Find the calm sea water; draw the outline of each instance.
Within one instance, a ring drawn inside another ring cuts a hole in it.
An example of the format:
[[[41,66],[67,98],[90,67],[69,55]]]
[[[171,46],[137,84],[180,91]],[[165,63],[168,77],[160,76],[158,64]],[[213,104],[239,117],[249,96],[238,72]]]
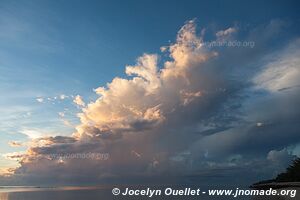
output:
[[[113,197],[111,192],[111,188],[103,187],[62,187],[48,188],[26,187],[2,187],[0,190],[0,200],[87,200],[91,199],[92,200],[112,199]]]

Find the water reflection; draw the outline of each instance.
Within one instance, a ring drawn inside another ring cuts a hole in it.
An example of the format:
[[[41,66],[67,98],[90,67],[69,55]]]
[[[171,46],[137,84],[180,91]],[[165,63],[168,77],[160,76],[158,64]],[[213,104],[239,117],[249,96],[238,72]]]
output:
[[[27,188],[22,191],[6,192],[0,192],[0,200],[55,200],[80,200],[85,199],[94,200],[111,199],[112,196],[111,191],[112,190],[98,189],[89,189],[85,188],[83,189],[67,188],[45,189],[37,189],[37,188],[30,190]]]
[[[0,200],[9,200],[9,193],[1,193],[0,191]]]

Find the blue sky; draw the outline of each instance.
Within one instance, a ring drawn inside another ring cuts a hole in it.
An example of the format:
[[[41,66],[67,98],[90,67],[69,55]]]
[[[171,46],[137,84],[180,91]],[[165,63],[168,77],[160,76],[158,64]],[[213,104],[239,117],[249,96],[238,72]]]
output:
[[[206,28],[204,39],[208,41],[213,40],[216,32],[233,27],[238,29],[240,38],[254,38],[260,41],[255,32],[266,27],[273,22],[284,29],[277,38],[268,40],[262,39],[264,44],[256,50],[262,52],[262,57],[287,48],[287,44],[299,36],[299,3],[295,1],[253,1],[249,2],[235,1],[136,1],[132,0],[126,1],[47,1],[12,1],[0,0],[0,91],[1,95],[0,104],[0,153],[4,154],[26,150],[29,145],[23,145],[19,147],[10,147],[9,142],[14,141],[26,143],[35,138],[60,135],[69,136],[76,131],[75,126],[81,123],[76,114],[82,112],[81,107],[72,102],[76,95],[80,95],[86,103],[95,101],[98,97],[93,90],[109,82],[116,77],[126,77],[124,70],[126,65],[134,65],[137,58],[145,53],[156,53],[160,51],[160,47],[173,44],[176,39],[177,31],[189,20],[196,19],[199,34],[202,28]],[[3,156],[0,160],[0,168],[15,167],[18,162],[5,159]],[[220,57],[224,56],[239,55],[235,52],[220,53]],[[162,55],[158,61],[162,63],[169,58]],[[236,63],[243,63],[243,54],[240,59],[236,59]],[[236,64],[232,58],[227,67]],[[266,61],[262,59],[254,65],[259,65]]]

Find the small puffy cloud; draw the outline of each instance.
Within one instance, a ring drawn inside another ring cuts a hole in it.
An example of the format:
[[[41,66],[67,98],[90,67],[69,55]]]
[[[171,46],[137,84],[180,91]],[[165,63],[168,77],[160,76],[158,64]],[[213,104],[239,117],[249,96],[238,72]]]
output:
[[[61,119],[64,125],[69,127],[73,127],[72,123],[70,121],[66,119]]]
[[[64,117],[65,115],[65,113],[64,112],[60,112],[58,113],[60,117]]]
[[[56,135],[59,134],[55,132],[50,129],[46,130],[41,128],[33,128],[25,127],[19,131],[22,134],[26,135],[29,139],[33,139],[34,141],[34,139],[43,138],[43,137]]]
[[[70,98],[74,98],[73,95],[69,96],[65,94],[61,94],[57,96],[55,96],[41,97],[37,97],[36,100],[37,101],[40,103],[50,103],[54,104],[59,101],[63,101],[68,99]]]
[[[78,105],[81,106],[85,106],[85,103],[80,95],[76,95],[78,96],[75,96],[73,102]]]
[[[221,37],[228,36],[238,31],[236,30],[238,29],[231,27],[230,28],[223,30],[217,32],[216,35],[217,37]]]
[[[36,98],[36,99],[39,103],[43,103],[44,102],[44,98],[40,97]]]
[[[216,33],[217,41],[218,42],[224,42],[233,40],[233,37],[237,31],[237,28],[233,27],[230,27],[230,28],[223,30],[221,30]]]
[[[29,129],[24,129],[20,131],[21,133],[27,136],[32,139],[38,138],[43,136],[43,135],[39,130]]]
[[[281,150],[272,150],[268,153],[267,158],[268,161],[272,163],[270,164],[275,168],[274,173],[274,177],[275,177],[280,173],[284,172],[285,170],[292,162],[296,157],[297,156],[290,154],[292,153],[288,151],[287,148],[285,148]]]
[[[71,122],[67,119],[65,119],[65,113],[66,109],[64,112],[58,112],[58,114],[60,117],[60,119],[64,125],[70,127],[74,127]]]
[[[15,141],[11,141],[7,143],[12,147],[21,147],[23,144],[21,142]]]
[[[166,52],[168,48],[167,46],[164,46],[160,47],[161,52]]]
[[[264,125],[265,124],[261,122],[257,122],[256,125],[258,127],[260,127]]]
[[[292,155],[291,155],[285,147],[284,149],[283,149],[279,151],[275,150],[271,150],[268,154],[267,157],[267,159],[273,162],[285,163],[283,164],[288,165],[291,161],[292,160],[296,157]]]
[[[62,100],[63,100],[67,98],[68,98],[68,96],[64,94],[62,94],[58,97]]]

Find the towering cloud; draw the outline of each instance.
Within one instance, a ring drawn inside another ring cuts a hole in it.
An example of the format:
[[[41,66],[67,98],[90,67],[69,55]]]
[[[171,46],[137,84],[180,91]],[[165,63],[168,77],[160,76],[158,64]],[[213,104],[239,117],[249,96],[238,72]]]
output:
[[[141,180],[165,175],[183,177],[231,174],[242,173],[246,170],[252,176],[251,166],[265,166],[265,170],[252,172],[266,174],[270,162],[286,160],[292,157],[287,149],[299,142],[294,135],[300,128],[295,121],[300,113],[294,110],[297,101],[286,102],[288,97],[299,97],[299,48],[288,46],[280,54],[281,58],[249,69],[249,65],[253,63],[253,56],[263,61],[268,51],[240,50],[246,55],[251,53],[252,57],[243,57],[243,62],[238,62],[239,58],[225,56],[237,51],[229,48],[208,48],[202,37],[197,35],[195,21],[188,21],[179,31],[175,43],[162,49],[170,56],[165,62],[158,54],[145,54],[138,58],[135,65],[126,66],[127,79],[116,77],[104,87],[100,87],[94,90],[100,96],[95,101],[86,105],[79,95],[73,101],[84,108],[79,114],[80,122],[72,136],[66,137],[59,136],[35,139],[26,153],[18,156],[21,166],[14,170],[14,176],[33,181],[49,180],[60,177],[62,181],[81,181],[122,180],[125,176],[129,182],[137,177]],[[268,103],[272,105],[285,105],[288,112],[281,121],[274,115],[282,110],[278,107],[259,107]],[[237,33],[236,27],[217,32],[217,40],[226,36],[226,40],[231,40],[233,33]],[[94,156],[84,158],[80,155],[90,153]],[[102,154],[110,155],[103,160]],[[253,38],[251,33],[246,39]],[[274,138],[269,142],[266,138]],[[290,54],[292,48],[295,53]],[[73,159],[70,155],[77,155]]]
[[[137,64],[134,66],[126,66],[126,74],[134,77],[131,79],[116,78],[105,87],[98,87],[95,91],[101,97],[94,102],[88,105],[80,116],[82,124],[76,128],[78,131],[74,137],[82,137],[86,136],[93,137],[106,137],[109,135],[131,133],[155,128],[162,124],[166,120],[166,117],[185,105],[200,97],[202,91],[206,90],[206,87],[212,87],[209,85],[200,85],[199,82],[200,77],[192,77],[197,75],[201,76],[200,72],[201,64],[216,55],[216,53],[207,51],[202,45],[202,39],[196,36],[194,22],[190,21],[178,32],[177,42],[169,47],[170,55],[171,60],[164,63],[164,67],[160,70],[158,64],[158,55],[152,54],[145,54],[141,57],[137,59]],[[91,126],[95,132],[91,132]]]

